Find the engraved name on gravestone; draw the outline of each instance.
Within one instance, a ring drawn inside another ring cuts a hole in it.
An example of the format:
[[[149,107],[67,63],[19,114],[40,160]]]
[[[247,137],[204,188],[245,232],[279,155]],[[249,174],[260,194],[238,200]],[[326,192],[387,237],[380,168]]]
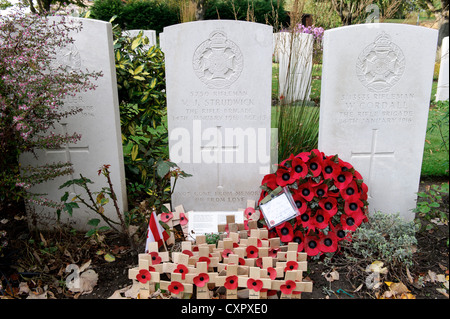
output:
[[[209,211],[232,211],[245,206],[248,199],[258,199],[260,193],[259,186],[264,175],[270,172],[270,131],[272,27],[255,23],[236,21],[218,20],[192,22],[166,27],[160,37],[161,46],[165,54],[170,159],[179,165],[181,169],[194,176],[182,180],[178,180],[172,198],[172,205],[176,206],[182,204],[186,210]]]
[[[327,154],[339,154],[340,158],[351,163],[362,175],[368,187],[369,212],[399,213],[406,220],[411,220],[415,217],[411,210],[415,208],[420,177],[430,98],[438,31],[422,27],[396,24],[366,24],[326,30],[324,37],[324,45],[319,132],[319,149]]]
[[[92,191],[99,191],[103,187],[108,187],[105,176],[98,176],[97,172],[103,164],[110,165],[111,178],[118,202],[119,208],[122,212],[127,209],[127,203],[119,111],[113,46],[112,27],[110,23],[90,19],[72,18],[77,23],[82,23],[82,31],[70,35],[76,41],[58,50],[56,57],[51,67],[55,68],[60,65],[64,66],[67,70],[80,70],[85,72],[102,71],[102,76],[94,82],[97,87],[94,91],[84,92],[65,98],[63,109],[68,111],[82,108],[81,112],[63,119],[48,130],[60,134],[67,134],[71,135],[75,132],[81,135],[81,139],[76,143],[69,143],[57,149],[37,150],[37,160],[31,153],[24,153],[20,160],[21,165],[43,165],[47,163],[72,162],[74,172],[69,176],[62,176],[50,181],[37,185],[30,190],[35,193],[47,194],[46,198],[59,203],[65,191],[69,192],[69,201],[77,194],[87,198],[85,191],[79,187],[74,185],[69,188],[59,189],[60,185],[71,179],[79,178],[81,174],[95,183],[89,185]],[[63,222],[68,222],[78,229],[86,229],[88,220],[95,217],[87,208],[80,204],[80,209],[75,209],[72,219],[65,213],[61,214]],[[27,208],[35,210],[42,227],[51,227],[51,223],[55,218],[55,209],[36,205],[31,205]],[[118,220],[112,201],[105,206],[104,214],[114,220]]]

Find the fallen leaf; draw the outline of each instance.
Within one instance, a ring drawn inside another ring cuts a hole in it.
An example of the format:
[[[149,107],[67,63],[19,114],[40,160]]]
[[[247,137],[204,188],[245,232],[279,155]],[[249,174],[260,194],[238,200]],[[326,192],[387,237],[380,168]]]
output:
[[[108,253],[104,255],[104,259],[108,262],[114,262],[115,260],[115,256],[109,253]]]
[[[339,280],[339,274],[336,270],[332,271],[328,273],[322,273],[328,282],[332,282],[336,280]]]
[[[367,266],[365,271],[368,272],[376,272],[382,274],[387,274],[388,272],[387,266],[383,268],[384,263],[381,261],[374,261],[373,263]]]
[[[87,262],[82,265],[79,269],[80,274],[81,273],[85,271],[90,265],[91,264],[91,260],[88,260]]]
[[[448,298],[449,298],[449,295],[444,288],[436,288],[436,290]]]
[[[432,282],[432,283],[436,282],[437,278],[436,273],[430,270],[428,272],[428,276],[429,280],[427,280]]]
[[[409,268],[406,268],[407,274],[408,279],[411,284],[415,283],[414,282],[414,280],[410,273]]]
[[[436,277],[436,281],[441,282],[441,283],[446,281],[446,278],[444,274],[438,274]]]
[[[29,294],[30,292],[30,290],[28,286],[27,282],[23,282],[19,283],[19,294]]]

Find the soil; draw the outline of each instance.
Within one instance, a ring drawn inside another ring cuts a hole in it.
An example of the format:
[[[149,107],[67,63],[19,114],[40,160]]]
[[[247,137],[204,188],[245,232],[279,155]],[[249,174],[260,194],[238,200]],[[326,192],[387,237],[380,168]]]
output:
[[[137,253],[130,249],[128,241],[113,234],[107,234],[101,244],[84,237],[84,234],[75,234],[63,229],[52,233],[29,231],[22,207],[10,205],[3,208],[0,223],[0,231],[6,231],[7,246],[0,251],[0,298],[12,298],[21,299],[25,298],[72,299],[108,299],[118,290],[129,286],[133,283],[128,277],[128,269],[137,266]],[[422,232],[417,235],[418,243],[415,255],[415,265],[406,275],[405,270],[401,270],[396,278],[390,278],[391,281],[403,282],[415,299],[449,299],[446,295],[436,289],[442,287],[442,283],[423,280],[431,274],[443,274],[448,277],[449,250],[447,244],[449,236],[449,225],[443,225],[432,232]],[[305,275],[306,279],[313,280],[313,293],[303,293],[302,299],[375,299],[388,289],[385,285],[375,290],[368,289],[364,284],[365,276],[364,269],[354,269],[337,258],[328,263],[318,260],[308,262],[308,271]],[[83,265],[90,260],[90,266],[98,275],[98,281],[92,292],[85,294],[71,292],[62,284],[69,274],[64,271],[69,264]],[[442,179],[423,179],[420,185],[420,191],[433,184],[448,182],[448,178]],[[333,271],[339,272],[339,279],[328,281],[325,275]],[[441,203],[448,215],[449,207],[448,195]],[[109,251],[116,259],[111,262],[105,261],[105,255]],[[137,251],[143,251],[143,243]],[[28,289],[22,290],[25,282]],[[5,239],[0,236],[0,242]]]

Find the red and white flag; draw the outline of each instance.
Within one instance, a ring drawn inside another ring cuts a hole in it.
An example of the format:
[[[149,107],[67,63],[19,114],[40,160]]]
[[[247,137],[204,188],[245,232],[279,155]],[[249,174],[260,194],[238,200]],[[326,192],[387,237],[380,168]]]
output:
[[[158,243],[158,247],[162,246],[165,241],[169,238],[168,234],[159,222],[159,221],[156,215],[155,211],[153,211],[150,217],[150,219],[148,228],[146,245],[145,249],[145,253],[148,253],[148,246],[150,242],[156,242]]]

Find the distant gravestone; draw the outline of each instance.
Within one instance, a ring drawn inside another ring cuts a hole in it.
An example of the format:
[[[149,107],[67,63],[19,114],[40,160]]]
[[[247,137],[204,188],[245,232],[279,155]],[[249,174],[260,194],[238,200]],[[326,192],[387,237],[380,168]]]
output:
[[[438,101],[442,101],[449,100],[449,37],[445,37],[442,41],[440,66],[438,82],[437,86],[436,99]]]
[[[314,39],[312,34],[293,32],[281,32],[277,34],[275,47],[279,63],[279,94],[285,103],[291,103],[298,100],[309,100],[311,88],[313,48]]]
[[[399,213],[406,220],[411,220],[415,217],[411,210],[415,208],[420,177],[424,146],[438,32],[428,28],[398,24],[365,24],[338,28],[325,31],[322,77],[319,134],[319,149],[326,154],[339,154],[339,158],[349,162],[361,173],[369,189],[369,212],[380,211],[386,213]]]
[[[93,91],[79,93],[74,97],[65,98],[64,109],[68,110],[80,107],[84,110],[76,115],[63,119],[48,130],[60,134],[81,134],[81,140],[74,144],[68,144],[59,149],[52,149],[40,150],[36,152],[38,159],[29,153],[23,154],[20,160],[22,165],[42,165],[46,163],[69,162],[73,164],[74,173],[70,176],[59,177],[54,180],[37,185],[30,189],[33,193],[46,193],[48,199],[59,202],[65,191],[69,191],[69,202],[77,193],[88,199],[85,191],[77,186],[58,190],[59,186],[72,178],[79,178],[81,174],[95,183],[90,185],[92,191],[100,191],[102,187],[109,187],[104,176],[98,176],[97,171],[105,164],[110,165],[111,178],[121,212],[127,209],[123,155],[121,140],[121,134],[112,32],[112,27],[110,23],[89,19],[71,18],[82,23],[82,31],[71,34],[75,42],[57,51],[57,56],[54,63],[74,69],[94,71],[101,71],[103,75],[95,83],[98,87]],[[81,204],[79,209],[74,209],[74,213],[71,219],[66,212],[61,214],[63,222],[68,222],[78,229],[86,229],[88,219],[99,217]],[[42,227],[50,227],[55,218],[55,210],[43,206],[31,205],[27,208],[34,210]],[[106,205],[104,214],[114,220],[118,220],[112,201]]]
[[[172,198],[172,206],[183,205],[186,210],[207,211],[234,211],[240,208],[245,208],[248,199],[258,200],[260,193],[259,185],[265,174],[269,173],[270,159],[272,26],[242,21],[211,20],[185,23],[167,27],[160,36],[160,40],[166,63],[167,107],[170,159],[175,162],[186,172],[194,176],[177,181]]]
[[[141,32],[143,33],[143,37],[147,37],[149,40],[149,41],[148,45],[143,46],[147,49],[157,44],[156,35],[156,31],[154,30],[144,30],[132,29],[134,30],[129,30],[123,31],[123,34],[125,34],[129,36],[130,37],[136,37]]]

